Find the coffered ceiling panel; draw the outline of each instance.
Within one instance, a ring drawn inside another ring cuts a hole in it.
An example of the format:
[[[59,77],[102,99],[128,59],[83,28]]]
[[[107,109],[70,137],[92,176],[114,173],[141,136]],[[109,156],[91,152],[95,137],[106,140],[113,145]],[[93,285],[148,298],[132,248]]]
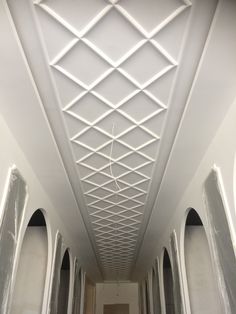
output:
[[[50,0],[31,3],[26,0],[24,5],[20,6],[8,0],[9,7],[34,78],[66,169],[70,169],[68,174],[95,251],[105,279],[128,279],[152,208],[150,204],[154,202],[158,189],[157,178],[161,179],[171,147],[168,143],[173,142],[185,103],[172,98],[185,66],[185,55],[191,36],[194,35],[192,40],[197,40],[196,31],[191,34],[191,22],[194,16],[194,5],[188,1],[172,0],[126,0],[114,1]],[[33,41],[37,41],[48,71],[45,78],[30,51]],[[192,57],[196,61],[200,56],[204,40],[197,42],[198,49],[191,51]],[[175,113],[178,121],[173,127],[167,118]],[[27,10],[31,19],[24,25],[22,18]],[[27,29],[35,30],[34,40]],[[163,151],[166,157],[164,161],[158,158]],[[201,31],[203,39],[207,34],[207,28]],[[61,121],[57,121],[55,112],[60,113]],[[49,98],[52,93],[56,100],[50,103]],[[188,71],[194,75],[195,69],[193,65]],[[48,88],[40,88],[49,79]],[[183,93],[188,94],[189,90],[183,85]]]

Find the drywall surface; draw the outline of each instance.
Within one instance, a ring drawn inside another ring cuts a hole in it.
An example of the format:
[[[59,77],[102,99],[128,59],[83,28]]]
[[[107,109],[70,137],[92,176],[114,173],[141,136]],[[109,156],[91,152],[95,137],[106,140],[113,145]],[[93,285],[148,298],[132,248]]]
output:
[[[13,295],[12,304],[10,312],[11,314],[26,313],[38,314],[42,313],[42,308],[44,291],[45,283],[45,278],[47,266],[48,248],[48,243],[46,229],[45,227],[28,227],[25,234],[20,254],[20,259],[18,265],[16,280]]]
[[[128,314],[138,314],[139,312],[138,288],[138,284],[134,283],[106,283],[102,284],[96,284],[96,314],[103,314],[103,308],[104,304],[129,304],[130,313]]]

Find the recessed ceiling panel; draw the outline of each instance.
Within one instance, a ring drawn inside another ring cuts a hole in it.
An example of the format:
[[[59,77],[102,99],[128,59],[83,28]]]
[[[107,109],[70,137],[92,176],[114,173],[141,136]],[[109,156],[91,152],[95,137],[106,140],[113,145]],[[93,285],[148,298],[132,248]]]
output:
[[[154,202],[156,195],[150,193],[151,189],[158,193],[158,187],[155,183],[162,173],[168,158],[160,163],[159,157],[162,152],[168,157],[177,129],[168,123],[168,117],[173,115],[181,116],[185,103],[171,97],[185,65],[185,55],[190,53],[193,60],[200,58],[203,47],[201,40],[198,44],[197,31],[193,37],[191,20],[196,18],[197,11],[193,10],[195,5],[186,0],[155,0],[142,1],[130,0],[110,1],[54,0],[36,1],[32,4],[25,0],[20,5],[10,0],[8,3],[23,47],[41,97],[66,169],[96,253],[105,279],[128,279],[134,261],[147,219],[151,211],[150,204]],[[40,48],[37,53],[42,56],[47,69],[43,74],[31,52],[32,39]],[[198,49],[188,52],[188,42],[195,42]],[[193,76],[195,67],[187,67],[187,71]],[[182,85],[183,93],[188,95],[189,91]],[[208,29],[201,29],[205,37]],[[53,94],[55,101],[48,101]],[[48,85],[41,88],[46,81]],[[59,113],[61,124],[57,118]],[[168,137],[168,143],[163,139]],[[28,18],[23,18],[26,13]]]

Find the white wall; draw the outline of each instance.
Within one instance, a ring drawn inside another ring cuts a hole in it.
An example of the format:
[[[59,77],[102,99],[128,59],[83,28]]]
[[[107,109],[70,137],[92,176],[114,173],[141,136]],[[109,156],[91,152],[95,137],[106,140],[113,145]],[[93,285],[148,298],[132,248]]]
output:
[[[34,210],[41,207],[44,208],[52,225],[52,237],[54,240],[55,229],[59,229],[62,234],[66,246],[71,248],[72,256],[77,255],[79,258],[79,263],[83,265],[87,273],[96,280],[101,280],[101,275],[97,265],[93,250],[89,239],[70,183],[44,111],[41,99],[34,81],[12,20],[5,0],[0,0],[0,28],[2,32],[2,43],[0,51],[0,80],[1,84],[0,93],[0,110],[2,130],[0,136],[1,142],[0,175],[0,199],[8,169],[12,164],[16,164],[29,187],[30,193],[30,203],[26,213],[26,220]]]
[[[62,233],[63,239],[64,247],[70,247],[72,248],[71,252],[72,258],[80,254],[74,249],[75,245],[66,227],[57,214],[56,209],[52,204],[50,199],[43,189],[26,159],[4,121],[0,115],[0,133],[1,151],[5,153],[0,153],[0,197],[1,201],[0,212],[0,216],[2,216],[5,193],[4,193],[6,181],[11,166],[15,164],[26,182],[29,195],[28,202],[24,213],[23,222],[20,229],[19,238],[17,245],[15,269],[14,268],[13,280],[16,276],[18,263],[20,259],[21,251],[23,240],[28,223],[34,211],[40,208],[44,208],[48,232],[48,257],[46,271],[46,277],[43,306],[42,304],[43,313],[47,313],[47,305],[49,293],[50,281],[52,277],[52,272],[51,272],[53,260],[53,255],[56,233],[58,230]]]
[[[86,265],[86,270],[97,278],[101,278],[87,234],[67,176],[42,107],[41,101],[39,96],[12,21],[6,5],[5,0],[0,2],[0,28],[3,34],[0,52],[0,66],[1,70],[0,77],[1,84],[0,97],[0,141],[1,145],[0,152],[0,218],[3,215],[6,183],[10,168],[15,165],[26,182],[29,197],[25,210],[16,249],[16,258],[13,276],[13,283],[16,278],[16,273],[25,232],[29,221],[35,210],[42,208],[45,215],[48,234],[48,249],[45,285],[44,298],[42,306],[42,313],[47,313],[48,302],[53,265],[53,258],[56,235],[58,231],[62,234],[63,242],[63,250],[70,248],[71,262],[77,257],[80,265]],[[73,280],[72,272],[70,283],[70,292],[72,292]],[[71,308],[71,297],[69,303],[69,311]],[[82,256],[86,262],[82,262]],[[31,144],[29,138],[33,139]]]
[[[236,146],[235,140],[236,130],[236,101],[231,107],[227,114],[200,164],[188,186],[181,198],[180,202],[171,208],[172,216],[169,221],[164,227],[165,230],[159,238],[156,238],[156,248],[153,250],[154,258],[148,262],[154,263],[154,259],[158,258],[161,266],[163,257],[163,248],[166,247],[170,253],[171,250],[170,245],[170,235],[175,229],[177,236],[179,259],[179,265],[182,290],[184,294],[185,313],[191,313],[191,308],[189,294],[189,286],[187,282],[185,257],[186,255],[184,244],[185,224],[187,213],[189,208],[194,208],[198,213],[206,229],[206,234],[208,241],[211,239],[210,229],[208,228],[206,206],[204,194],[204,183],[213,166],[216,165],[220,175],[219,179],[221,184],[223,200],[229,221],[232,242],[236,244],[236,218],[235,201],[236,197],[235,186],[235,173],[236,166],[235,162]],[[194,247],[192,252],[187,258],[188,267],[197,267],[201,260],[198,249],[195,249],[195,264],[193,260]],[[209,302],[209,298],[214,299],[216,305],[216,295],[209,294],[207,298],[202,298],[202,304],[198,302],[199,306],[203,305]],[[163,280],[162,271],[160,271],[160,285],[163,285]],[[212,247],[209,254],[214,263]],[[153,222],[155,221],[158,229],[158,218],[152,218]],[[177,182],[182,178],[172,178]],[[218,307],[220,313],[224,313],[220,307]],[[197,313],[205,313],[200,311],[196,308]],[[161,296],[163,304],[163,291]],[[195,284],[195,292],[196,290],[196,282]],[[216,277],[216,274],[211,275]],[[189,259],[191,256],[191,262]]]
[[[48,252],[46,228],[44,227],[28,227],[25,234],[21,251],[17,274],[15,287],[13,297],[13,302],[10,314],[27,313],[31,313],[38,314],[42,313],[42,307],[45,283],[45,275],[46,275]]]
[[[190,303],[193,314],[220,314],[224,312],[221,306],[220,300],[220,296],[217,289],[217,283],[212,266],[210,252],[209,247],[203,226],[189,226],[186,228],[185,241],[185,259],[186,269]]]
[[[148,271],[157,255],[161,257],[162,245],[169,245],[169,237],[173,229],[179,229],[187,208],[191,206],[197,208],[198,211],[204,212],[204,204],[202,196],[203,183],[214,163],[221,169],[230,209],[232,213],[234,226],[236,225],[234,204],[233,187],[234,157],[236,149],[234,140],[235,136],[235,110],[231,109],[224,126],[221,125],[228,112],[233,105],[236,95],[236,41],[232,39],[236,37],[236,2],[229,0],[220,0],[205,47],[186,105],[186,109],[176,137],[175,141],[153,209],[133,274],[132,280],[141,280],[145,275],[143,271]]]
[[[163,257],[163,247],[166,247],[170,252],[170,236],[173,230],[176,231],[178,242],[178,250],[180,258],[180,272],[182,279],[182,287],[184,291],[185,307],[185,313],[191,313],[189,297],[185,266],[184,233],[185,225],[185,221],[187,213],[187,209],[192,207],[197,211],[206,227],[206,233],[208,241],[211,237],[210,231],[208,227],[207,220],[206,205],[203,190],[205,181],[213,166],[216,165],[220,174],[220,181],[224,200],[225,208],[228,213],[232,242],[236,244],[236,233],[235,188],[235,162],[236,146],[235,142],[236,128],[236,103],[233,103],[207,151],[198,168],[195,174],[181,198],[180,202],[173,207],[171,207],[172,215],[167,225],[164,226],[165,232],[163,232],[160,238],[156,238],[156,249],[152,251],[160,261]],[[158,228],[158,218],[152,218],[152,222],[156,221],[156,228]],[[177,182],[182,178],[172,178]],[[154,257],[151,262],[154,263]],[[162,285],[162,277],[160,282]],[[199,255],[196,250],[196,255]],[[213,254],[211,250],[211,257]]]
[[[236,198],[235,183],[236,166],[235,162],[236,148],[235,138],[236,134],[236,113],[235,66],[236,42],[231,39],[235,36],[235,21],[236,5],[234,1],[220,1],[212,31],[205,54],[205,59],[200,68],[198,74],[204,76],[205,84],[201,84],[196,80],[195,88],[189,98],[189,103],[185,115],[186,120],[182,122],[166,171],[150,220],[139,256],[146,258],[138,260],[134,278],[138,278],[142,272],[142,268],[146,267],[146,277],[156,257],[161,262],[163,258],[163,248],[166,247],[170,253],[170,235],[175,229],[177,236],[180,274],[181,278],[181,284],[184,300],[184,313],[192,314],[189,295],[189,286],[187,282],[184,241],[185,222],[188,209],[192,207],[198,212],[206,229],[207,240],[210,241],[211,235],[208,223],[204,187],[205,180],[214,166],[218,169],[221,192],[229,223],[233,245],[236,243],[236,217],[235,202]],[[215,312],[226,313],[219,305],[216,294],[212,295],[212,290],[209,295],[201,298],[202,305],[198,302],[196,313],[205,313],[202,307],[213,299],[218,308]],[[200,253],[197,249],[188,256],[194,258],[192,254],[195,253],[195,260],[187,260],[188,268],[198,266],[201,262]],[[218,114],[218,128],[212,133],[208,145],[204,148],[206,136],[209,136],[208,132],[212,126],[213,121]],[[214,56],[213,49],[221,42],[225,55],[220,58]],[[204,112],[209,112],[213,107],[212,118],[204,122]],[[228,108],[226,115],[219,115],[219,108]],[[211,246],[209,254],[215,266],[216,262],[213,257],[213,251]],[[196,123],[187,119],[188,115],[195,115]],[[215,69],[208,65],[214,60]],[[201,71],[205,68],[208,72],[209,77]],[[209,100],[205,93],[211,89]],[[236,276],[234,271],[231,278],[235,282]],[[163,285],[163,277],[161,272],[160,284]],[[202,98],[194,97],[197,93],[202,95]],[[234,75],[229,72],[234,68]],[[163,304],[163,288],[161,295]],[[200,159],[199,153],[203,154]],[[208,308],[205,312],[210,313]],[[211,275],[217,277],[216,273]]]
[[[96,284],[96,314],[103,314],[103,305],[106,304],[129,304],[130,314],[138,314],[139,312],[138,286],[138,284],[136,283],[105,283],[103,284]]]

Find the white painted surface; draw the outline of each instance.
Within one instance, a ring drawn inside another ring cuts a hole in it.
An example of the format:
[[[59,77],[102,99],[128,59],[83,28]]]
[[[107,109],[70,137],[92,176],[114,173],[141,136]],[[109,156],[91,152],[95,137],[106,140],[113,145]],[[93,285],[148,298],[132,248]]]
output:
[[[46,115],[70,182],[78,206],[82,214],[100,265],[106,280],[116,280],[117,268],[120,280],[128,280],[155,200],[182,115],[187,104],[187,99],[217,5],[217,0],[199,1],[179,1],[175,0],[161,1],[148,0],[145,5],[135,1],[124,2],[120,1],[92,1],[87,5],[71,1],[33,1],[25,0],[20,3],[10,0],[6,0],[28,64],[32,73],[32,81],[36,86],[42,102],[41,106]],[[115,261],[110,257],[116,255]],[[51,184],[58,184],[52,180]]]
[[[143,278],[156,256],[160,256],[163,246],[168,247],[171,232],[176,229],[181,260],[181,272],[184,278],[186,304],[188,302],[188,294],[186,286],[183,241],[183,222],[186,209],[191,206],[197,209],[205,223],[204,203],[202,196],[202,187],[205,179],[214,163],[220,168],[227,201],[232,218],[232,229],[234,244],[235,240],[236,217],[235,212],[234,172],[235,145],[234,140],[236,132],[235,125],[236,110],[235,106],[228,112],[235,98],[236,74],[236,45],[235,41],[236,17],[235,2],[230,0],[220,0],[200,62],[196,62],[198,69],[193,84],[187,75],[183,75],[184,80],[179,80],[178,87],[189,83],[185,97],[179,99],[186,107],[159,191],[151,199],[157,198],[145,235],[133,273],[134,278]],[[0,189],[2,193],[8,168],[15,163],[25,178],[29,187],[30,197],[22,230],[26,228],[27,222],[33,211],[40,207],[45,208],[50,225],[50,257],[52,252],[56,229],[62,232],[65,244],[71,247],[73,256],[80,254],[84,264],[95,280],[101,280],[92,246],[89,242],[75,198],[79,197],[71,187],[78,187],[78,180],[73,179],[77,172],[67,168],[65,169],[51,130],[35,85],[8,14],[6,12],[5,1],[0,1],[0,21],[3,35],[0,53],[1,80],[0,107],[3,118],[0,122],[1,150],[0,160],[1,168]],[[40,65],[37,63],[38,70],[42,70],[45,63],[40,59],[38,46],[33,44],[33,39],[37,40],[33,31],[29,49],[31,54]],[[148,28],[152,22],[143,17],[132,2],[131,8],[126,7],[133,12],[136,20],[145,20],[141,23]],[[191,48],[182,53],[188,66],[193,62]],[[46,70],[46,78],[41,80],[46,93],[49,98],[48,70]],[[66,137],[64,149],[65,154],[71,154]],[[174,110],[170,124],[176,123],[176,110]],[[204,8],[206,1],[195,1],[201,4],[201,12],[205,12]],[[63,138],[60,122],[58,138]],[[129,234],[136,234],[135,226],[129,230]],[[113,231],[107,234],[108,241],[114,235]],[[55,111],[53,105],[48,111],[54,115]],[[163,145],[173,145],[167,138]],[[143,223],[139,230],[145,230],[147,224]],[[20,20],[20,26],[23,21],[28,22],[28,18]],[[181,87],[176,89],[183,96]],[[86,25],[91,16],[87,16],[85,23]],[[103,7],[98,5],[96,13]],[[197,19],[199,24],[203,24],[201,19]],[[155,150],[147,152],[155,155]],[[194,41],[192,48],[199,41]],[[221,124],[226,115],[225,123]],[[119,24],[119,17],[115,20]],[[129,214],[133,210],[127,209]],[[133,111],[134,115],[140,113]],[[206,41],[202,40],[202,46]],[[56,122],[64,120],[60,118]]]
[[[133,279],[144,278],[144,270],[149,271],[157,255],[160,259],[163,246],[169,247],[169,240],[171,232],[175,229],[177,233],[180,256],[183,260],[184,253],[183,246],[183,223],[186,211],[190,206],[196,209],[205,223],[206,222],[205,207],[203,196],[203,185],[205,180],[214,164],[220,168],[229,209],[232,215],[232,225],[235,232],[236,228],[234,179],[234,161],[236,150],[234,140],[236,132],[235,120],[236,116],[235,90],[236,82],[236,42],[232,39],[236,37],[236,2],[229,0],[219,2],[217,12],[191,92],[189,96],[188,103],[166,170],[153,210],[139,254],[136,266],[133,272]],[[181,262],[181,273],[184,277],[183,261]],[[207,237],[210,234],[207,229]]]
[[[226,211],[230,213],[229,225],[234,246],[236,242],[235,179],[235,162],[236,146],[234,141],[236,132],[236,104],[235,100],[236,94],[235,88],[236,84],[236,41],[232,39],[236,37],[235,31],[236,27],[236,3],[232,1],[219,1],[217,12],[195,81],[188,100],[188,105],[176,139],[155,205],[150,220],[133,275],[134,278],[144,278],[143,270],[146,269],[146,274],[151,268],[155,258],[161,258],[163,247],[170,248],[170,236],[174,229],[177,234],[178,249],[180,257],[180,270],[181,282],[184,292],[185,313],[191,313],[190,301],[186,275],[184,240],[185,221],[188,208],[192,207],[197,210],[205,226],[207,239],[211,238],[210,231],[207,224],[206,205],[204,198],[204,183],[215,164],[219,170],[221,179],[221,189]],[[215,294],[211,296],[211,302],[217,303],[220,297]],[[196,265],[196,260],[200,262],[196,249],[195,261],[191,261],[191,265]],[[226,309],[219,308],[221,313],[228,313]],[[203,295],[200,301],[206,304],[206,299]],[[235,271],[231,278],[236,282]],[[217,265],[213,258],[214,269]],[[212,257],[212,246],[209,253]],[[202,305],[198,303],[197,310]]]
[[[96,284],[96,314],[103,314],[103,305],[106,304],[129,304],[130,314],[138,314],[139,312],[138,288],[138,284],[134,283],[105,283],[103,284]]]
[[[48,248],[48,242],[46,228],[44,227],[27,227],[20,253],[20,257],[18,265],[15,285],[13,294],[12,305],[10,312],[12,314],[26,313],[37,314],[42,313],[42,309],[46,274],[47,270]]]
[[[25,179],[30,191],[29,203],[26,211],[25,220],[29,219],[33,212],[38,208],[44,208],[50,223],[51,241],[53,247],[56,230],[59,229],[63,237],[66,247],[70,247],[73,256],[78,255],[80,264],[86,265],[86,268],[96,280],[101,280],[101,278],[94,254],[91,246],[67,176],[56,145],[42,107],[41,101],[34,83],[23,53],[12,22],[9,16],[5,1],[0,0],[0,26],[4,35],[0,51],[0,65],[2,69],[0,74],[1,82],[0,103],[1,151],[5,151],[0,157],[1,164],[0,193],[1,198],[4,186],[8,168],[15,164]],[[23,230],[28,222],[24,221]],[[29,146],[30,138],[34,141]]]
[[[190,302],[191,312],[193,314],[221,314],[225,312],[220,302],[220,298],[216,276],[216,272],[214,272],[213,266],[210,253],[210,249],[208,243],[205,232],[202,226],[187,226],[185,233],[185,261],[187,278]]]

